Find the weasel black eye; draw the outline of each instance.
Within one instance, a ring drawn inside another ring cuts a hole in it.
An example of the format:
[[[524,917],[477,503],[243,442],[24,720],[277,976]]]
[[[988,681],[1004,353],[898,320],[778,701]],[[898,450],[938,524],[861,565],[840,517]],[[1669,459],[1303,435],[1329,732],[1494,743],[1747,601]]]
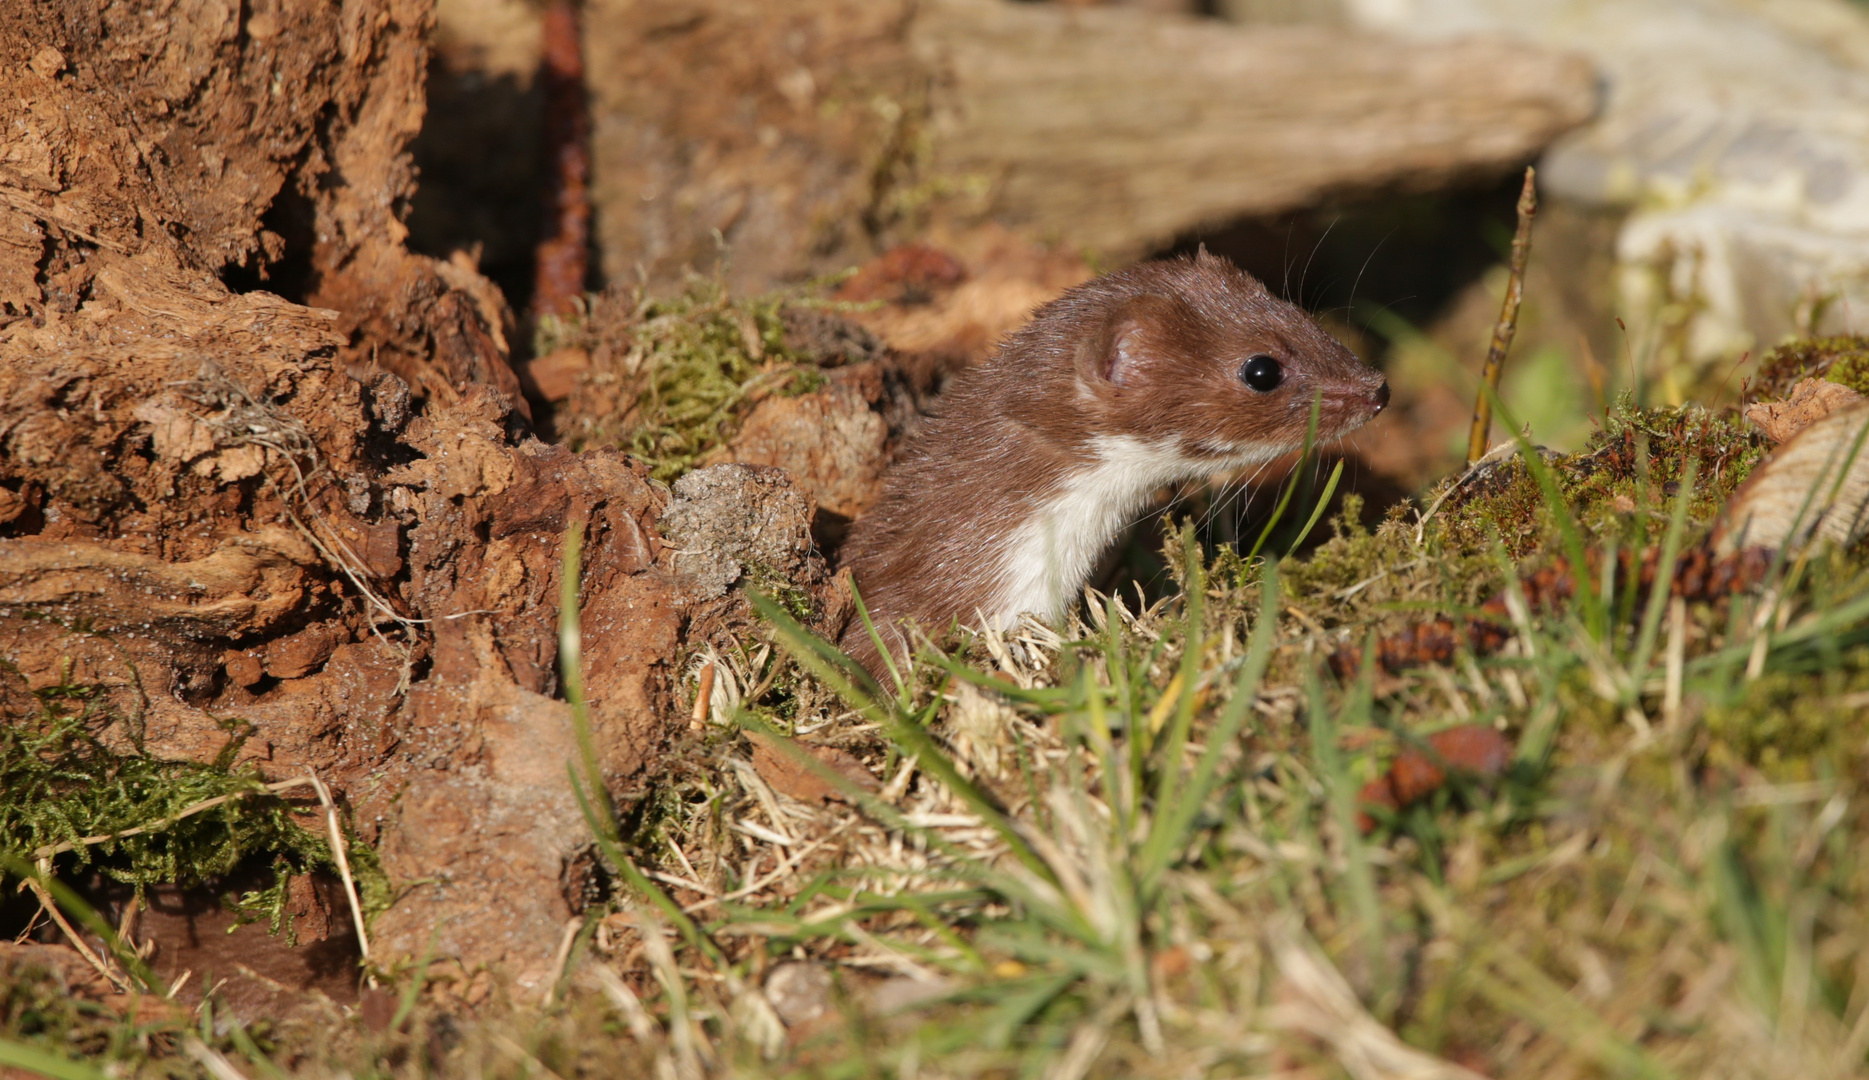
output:
[[[1259,392],[1270,392],[1281,383],[1283,376],[1282,366],[1276,359],[1268,355],[1260,354],[1250,358],[1240,367],[1239,376],[1242,382],[1252,389]]]

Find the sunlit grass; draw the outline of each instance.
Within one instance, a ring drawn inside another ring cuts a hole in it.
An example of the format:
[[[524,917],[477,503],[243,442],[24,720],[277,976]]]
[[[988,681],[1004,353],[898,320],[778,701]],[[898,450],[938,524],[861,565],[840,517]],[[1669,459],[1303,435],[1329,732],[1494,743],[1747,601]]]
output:
[[[1580,475],[1580,458],[1548,461],[1528,447],[1501,483],[1447,513],[1536,523],[1537,541],[1512,552],[1497,525],[1466,545],[1454,520],[1394,520],[1372,535],[1349,526],[1306,559],[1203,555],[1186,531],[1165,554],[1179,591],[1145,611],[1099,596],[1070,624],[931,645],[879,683],[775,604],[755,598],[776,643],[716,660],[738,706],[712,738],[719,756],[645,829],[617,816],[587,760],[566,764],[618,889],[589,919],[552,1003],[517,999],[477,1015],[418,982],[405,982],[387,1032],[338,1021],[342,1037],[308,1049],[301,1036],[196,1023],[185,1032],[251,1075],[448,1076],[1022,1076],[1857,1076],[1869,1071],[1869,830],[1858,787],[1869,766],[1869,583],[1858,558],[1840,552],[1781,562],[1761,589],[1719,602],[1681,602],[1630,579],[1618,554],[1653,549],[1664,581],[1735,478],[1709,460],[1726,445],[1656,420],[1625,480]],[[1532,610],[1520,598],[1505,648],[1398,675],[1365,666],[1340,682],[1323,659],[1430,613],[1462,613],[1557,554],[1580,571],[1568,606]],[[1504,776],[1454,782],[1362,831],[1358,791],[1403,747],[1455,723],[1492,725],[1515,747]],[[0,1020],[40,1052],[56,1040],[138,1071],[198,1073],[176,1030],[137,1043],[102,1019],[30,1027],[31,995]],[[765,993],[766,977],[787,960],[818,964],[832,979],[820,1018],[788,1028]],[[751,735],[837,792],[841,802],[803,803],[774,790],[744,752]],[[568,572],[561,658],[573,714],[581,710],[575,573]],[[833,744],[860,758],[880,783],[860,786],[813,751]],[[1634,509],[1603,513],[1614,494]],[[1294,497],[1293,522],[1315,516]]]

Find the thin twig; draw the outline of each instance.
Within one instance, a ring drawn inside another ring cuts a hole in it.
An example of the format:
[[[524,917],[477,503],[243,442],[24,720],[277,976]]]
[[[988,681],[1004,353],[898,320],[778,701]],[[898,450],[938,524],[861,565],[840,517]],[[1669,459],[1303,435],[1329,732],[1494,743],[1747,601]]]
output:
[[[22,884],[32,892],[43,910],[60,928],[62,932],[78,953],[96,970],[123,993],[129,993],[132,989],[127,979],[114,972],[85,942],[63,915],[52,898],[36,878],[26,877]]]
[[[1504,361],[1514,338],[1523,291],[1524,276],[1529,253],[1532,221],[1536,211],[1535,169],[1528,166],[1517,206],[1517,228],[1511,249],[1509,279],[1499,320],[1495,326],[1483,373],[1484,385],[1477,396],[1470,434],[1467,460],[1470,465],[1485,455],[1490,437],[1492,395],[1498,391]]]
[[[714,904],[736,900],[756,893],[779,880],[794,869],[805,858],[842,833],[856,819],[846,819],[817,840],[813,841],[782,861],[768,874],[739,889],[721,896],[704,899],[684,908],[684,913],[692,914]]]
[[[142,958],[146,955],[138,946],[134,939],[135,925],[140,906],[138,895],[133,893],[124,908],[117,929],[118,938],[132,954]]]
[[[1439,495],[1424,513],[1418,515],[1415,545],[1419,549],[1425,535],[1425,526],[1435,515],[1448,498],[1468,483],[1489,462],[1506,458],[1517,452],[1515,443],[1507,442],[1494,448],[1477,460],[1470,462],[1463,473]]]
[[[1670,599],[1668,612],[1669,620],[1669,637],[1665,654],[1665,683],[1663,703],[1664,726],[1672,730],[1680,723],[1683,691],[1686,632],[1685,598],[1677,596]]]
[[[691,728],[700,731],[709,717],[716,674],[714,661],[710,661],[701,669],[697,693],[691,717]]]
[[[367,965],[371,958],[371,951],[359,896],[348,860],[347,851],[333,799],[324,783],[308,769],[306,779],[314,786],[325,812],[327,831],[333,855],[351,910],[354,926],[358,937],[360,958]],[[376,984],[374,976],[366,974],[366,978],[373,988]]]
[[[543,1006],[549,1007],[556,1002],[558,988],[571,962],[573,949],[577,936],[583,925],[582,918],[570,918],[563,926],[560,940],[550,964],[550,973],[546,981],[546,987],[542,1002]]]
[[[216,1080],[247,1080],[247,1078],[222,1055],[196,1038],[189,1037],[184,1040],[184,1050]]]
[[[635,994],[615,971],[606,965],[599,964],[590,968],[598,983],[601,991],[621,1013],[633,1036],[639,1044],[647,1045],[662,1033],[659,1024],[651,1018]]]
[[[536,1071],[550,1080],[563,1080],[560,1074],[547,1066],[509,1037],[501,1034],[495,1034],[490,1038],[494,1045],[512,1057],[529,1072]]]

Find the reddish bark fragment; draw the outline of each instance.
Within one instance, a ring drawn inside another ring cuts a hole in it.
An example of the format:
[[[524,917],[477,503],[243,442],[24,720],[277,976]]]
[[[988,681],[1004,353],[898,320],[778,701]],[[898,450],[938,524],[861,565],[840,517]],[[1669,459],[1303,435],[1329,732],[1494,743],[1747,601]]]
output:
[[[1377,640],[1375,660],[1382,671],[1392,675],[1411,667],[1452,662],[1463,643],[1475,655],[1488,655],[1499,650],[1514,635],[1505,590],[1481,604],[1480,614],[1460,622],[1444,616],[1429,619]],[[1703,544],[1679,555],[1670,582],[1670,595],[1693,601],[1710,601],[1742,592],[1760,581],[1771,564],[1771,552],[1754,548],[1723,557]],[[1521,579],[1519,584],[1528,606],[1535,610],[1554,610],[1569,602],[1575,593],[1575,579],[1568,560],[1560,558]],[[1660,547],[1644,551],[1637,562],[1629,552],[1619,556],[1619,582],[1635,573],[1638,591],[1637,610],[1641,610],[1659,572]],[[1329,656],[1330,667],[1341,679],[1353,678],[1361,668],[1362,649],[1348,645]],[[1598,574],[1597,557],[1587,559],[1586,573]]]
[[[535,316],[572,314],[588,280],[591,210],[589,186],[590,174],[589,121],[577,11],[571,0],[551,0],[543,15],[543,57],[541,68],[546,103],[545,140],[549,180],[545,206],[546,216],[545,236],[536,249],[535,283],[531,309]]]
[[[905,243],[894,247],[866,263],[836,291],[836,297],[841,300],[860,302],[882,300],[894,303],[927,302],[936,290],[956,285],[966,277],[966,268],[960,260],[945,250],[924,243]]]

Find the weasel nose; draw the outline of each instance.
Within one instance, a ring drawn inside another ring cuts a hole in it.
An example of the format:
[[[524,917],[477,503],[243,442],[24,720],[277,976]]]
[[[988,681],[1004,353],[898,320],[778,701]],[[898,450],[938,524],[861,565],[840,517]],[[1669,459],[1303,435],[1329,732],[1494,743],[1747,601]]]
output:
[[[1390,388],[1385,379],[1377,388],[1374,395],[1375,407],[1375,413],[1379,414],[1385,409],[1390,400]]]

